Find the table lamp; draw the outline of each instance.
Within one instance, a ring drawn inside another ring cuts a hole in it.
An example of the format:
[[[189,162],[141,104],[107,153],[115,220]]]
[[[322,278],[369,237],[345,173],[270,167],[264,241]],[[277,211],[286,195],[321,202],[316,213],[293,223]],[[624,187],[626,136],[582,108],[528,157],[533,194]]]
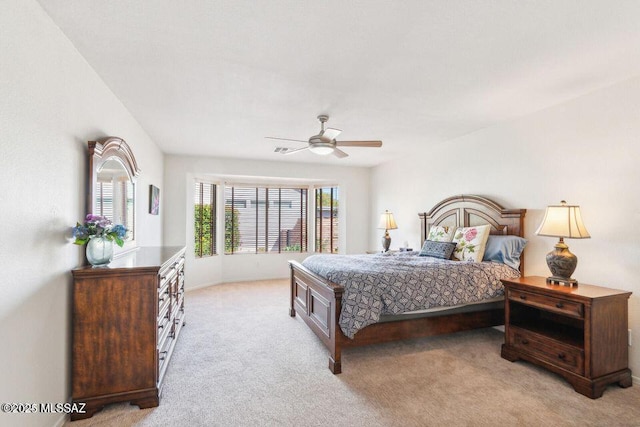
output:
[[[388,230],[397,229],[397,225],[395,221],[392,213],[385,209],[385,213],[382,214],[379,222],[378,229],[385,229],[385,233],[382,239],[383,252],[387,252],[389,250],[391,239]]]
[[[577,257],[569,251],[568,247],[564,242],[564,238],[591,238],[585,227],[581,217],[580,207],[576,205],[569,205],[563,200],[560,205],[551,205],[547,207],[544,218],[535,234],[543,236],[559,237],[559,242],[555,245],[555,249],[547,254],[546,258],[547,264],[553,276],[547,278],[547,283],[552,284],[558,284],[570,286],[577,286],[579,282],[571,277],[577,266]]]

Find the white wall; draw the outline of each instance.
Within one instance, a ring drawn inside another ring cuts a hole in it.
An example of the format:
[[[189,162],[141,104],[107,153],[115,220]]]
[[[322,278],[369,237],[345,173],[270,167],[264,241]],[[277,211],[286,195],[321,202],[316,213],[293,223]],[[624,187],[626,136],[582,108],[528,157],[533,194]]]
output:
[[[163,155],[128,112],[34,0],[3,0],[0,16],[0,201],[0,221],[2,225],[2,243],[0,253],[3,273],[0,277],[0,341],[4,344],[0,356],[0,402],[66,402],[70,396],[70,327],[71,269],[84,262],[83,248],[70,244],[70,227],[85,216],[87,168],[86,140],[111,135],[121,136],[129,143],[142,170],[137,195],[142,205],[138,213],[138,242],[144,245],[158,245],[162,243],[161,217],[150,217],[146,213],[148,184],[162,185]],[[62,419],[60,414],[0,414],[0,425],[50,426]]]
[[[419,244],[419,223],[416,213],[429,209],[440,200],[455,194],[478,194],[494,199],[507,208],[526,208],[525,234],[530,241],[526,250],[525,275],[549,276],[544,256],[556,244],[553,238],[539,237],[534,234],[547,205],[563,200],[580,206],[591,239],[565,241],[579,260],[574,277],[582,282],[631,291],[629,322],[635,346],[630,347],[630,368],[637,374],[640,370],[640,231],[640,167],[640,78],[636,78],[570,102],[435,146],[426,141],[424,151],[412,153],[405,159],[378,166],[372,171],[372,187],[379,188],[372,196],[372,212],[388,209],[394,211],[400,228],[392,232],[392,238],[401,241],[407,240],[416,248]],[[370,247],[377,247],[377,236],[374,232],[370,241]]]
[[[193,256],[193,183],[195,178],[209,175],[226,176],[243,176],[315,179],[339,185],[340,189],[339,230],[341,240],[339,249],[341,253],[351,253],[362,252],[366,250],[368,238],[369,200],[369,184],[370,168],[361,168],[277,162],[167,155],[165,159],[165,195],[170,204],[165,204],[165,223],[164,236],[166,245],[187,245],[187,261],[185,269],[185,287],[192,288],[224,282],[289,277],[288,259],[302,260],[309,254],[250,254],[220,255],[198,259]],[[223,247],[221,233],[218,248]],[[224,230],[221,219],[218,229]],[[250,177],[244,180],[250,182]]]

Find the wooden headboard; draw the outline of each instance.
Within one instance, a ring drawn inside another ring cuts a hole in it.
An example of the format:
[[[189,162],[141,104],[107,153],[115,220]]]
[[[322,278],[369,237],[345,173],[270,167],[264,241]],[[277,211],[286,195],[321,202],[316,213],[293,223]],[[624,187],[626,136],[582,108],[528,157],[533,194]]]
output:
[[[499,235],[516,235],[524,238],[524,219],[527,209],[505,209],[496,202],[477,195],[459,195],[445,199],[434,206],[429,212],[419,213],[421,224],[421,245],[426,240],[430,227],[434,225],[450,226],[454,228],[489,224],[491,225],[490,234]],[[523,257],[522,255],[520,271],[523,271]]]

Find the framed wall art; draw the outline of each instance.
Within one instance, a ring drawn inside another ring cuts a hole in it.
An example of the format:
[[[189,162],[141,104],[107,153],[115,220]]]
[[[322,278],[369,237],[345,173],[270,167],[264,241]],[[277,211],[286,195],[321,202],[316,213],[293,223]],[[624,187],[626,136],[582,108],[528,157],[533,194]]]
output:
[[[149,192],[149,213],[153,215],[158,215],[159,211],[160,203],[159,188],[154,186],[155,185],[150,185]]]

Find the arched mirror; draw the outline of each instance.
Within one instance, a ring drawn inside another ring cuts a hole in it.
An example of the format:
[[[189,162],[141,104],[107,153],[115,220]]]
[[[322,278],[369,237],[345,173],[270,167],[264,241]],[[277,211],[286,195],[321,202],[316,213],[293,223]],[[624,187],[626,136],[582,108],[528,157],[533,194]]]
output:
[[[102,140],[88,142],[89,152],[89,172],[90,176],[89,185],[88,212],[96,215],[100,215],[108,218],[115,224],[122,224],[129,230],[125,239],[125,250],[135,246],[136,178],[141,172],[130,148],[125,141],[117,137],[109,137]]]

